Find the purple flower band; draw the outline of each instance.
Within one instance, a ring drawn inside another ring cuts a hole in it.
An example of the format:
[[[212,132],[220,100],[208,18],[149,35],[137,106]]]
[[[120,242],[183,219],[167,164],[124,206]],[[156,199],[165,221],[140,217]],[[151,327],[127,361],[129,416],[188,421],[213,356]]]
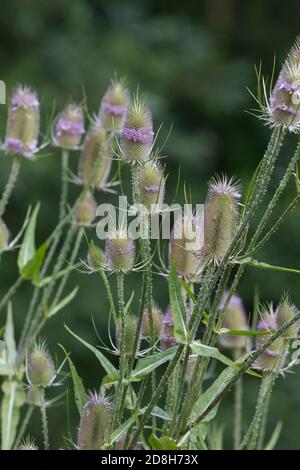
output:
[[[84,132],[84,126],[82,122],[69,119],[62,116],[58,120],[56,126],[56,131],[58,136],[65,134],[74,136],[78,136],[83,134]]]
[[[125,106],[117,105],[113,105],[107,101],[104,101],[102,107],[103,107],[103,111],[109,114],[117,116],[124,116],[127,110]]]
[[[257,328],[259,330],[273,330],[277,329],[277,325],[275,320],[265,320],[263,319],[258,323]]]
[[[37,142],[35,141],[34,141],[30,144],[26,150],[25,151],[24,143],[20,140],[12,138],[8,138],[5,140],[5,144],[4,146],[6,151],[27,156],[31,156],[35,151],[37,146]]]
[[[39,102],[37,96],[25,90],[20,90],[13,96],[11,100],[12,110],[14,111],[18,109],[20,107],[35,107],[35,108],[39,107]]]
[[[122,131],[122,137],[126,139],[133,142],[140,143],[152,143],[154,134],[152,128],[153,127],[145,127],[138,129],[124,127]]]

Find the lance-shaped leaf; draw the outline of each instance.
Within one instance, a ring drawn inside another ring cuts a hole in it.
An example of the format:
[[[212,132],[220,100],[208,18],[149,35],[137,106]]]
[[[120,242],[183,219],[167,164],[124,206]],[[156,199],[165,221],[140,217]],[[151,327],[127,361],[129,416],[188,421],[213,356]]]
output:
[[[52,307],[46,312],[46,317],[49,318],[50,318],[56,314],[67,305],[71,302],[76,295],[78,290],[78,287],[75,287],[71,292],[58,303],[56,304]]]
[[[175,440],[168,436],[163,436],[158,438],[155,434],[152,434],[149,439],[149,442],[153,450],[178,450],[182,449],[177,444]]]
[[[138,361],[136,367],[132,373],[132,380],[140,380],[151,372],[153,371],[161,365],[167,362],[172,359],[175,355],[178,347],[171,347],[165,351],[150,355],[143,358]]]
[[[136,411],[138,412],[133,413],[131,417],[129,418],[114,431],[113,432],[111,435],[110,446],[110,448],[112,444],[123,436],[130,427],[134,424],[138,417],[140,413],[140,411]]]
[[[79,414],[82,415],[84,405],[85,405],[88,399],[88,396],[85,390],[82,380],[77,371],[69,355],[62,345],[60,345],[66,355],[69,365],[71,373],[73,385],[74,393],[75,400]]]
[[[25,393],[22,387],[17,381],[13,380],[11,381],[7,381],[2,384],[3,396],[1,406],[1,450],[10,450],[13,444],[15,438],[20,415],[20,409],[25,401]]]
[[[35,235],[36,223],[38,214],[40,207],[40,203],[38,203],[35,208],[33,212],[27,225],[18,257],[18,266],[21,274],[22,267],[23,269],[29,261],[34,257],[36,251],[35,246]]]
[[[234,264],[246,265],[260,269],[276,271],[289,272],[289,273],[300,274],[300,270],[295,269],[293,268],[289,268],[278,266],[271,265],[267,263],[258,261],[252,258],[247,257],[249,258],[244,258],[238,259],[233,261]]]
[[[39,278],[40,270],[42,266],[45,256],[47,250],[48,244],[49,243],[45,242],[38,248],[32,258],[20,269],[20,273],[23,278],[28,280],[32,278],[34,285],[38,285],[39,281]]]
[[[185,305],[182,297],[181,288],[177,275],[175,262],[173,261],[171,265],[171,269],[169,277],[169,294],[174,324],[174,335],[177,340],[181,343],[188,344],[188,335],[185,323],[186,317],[185,309]]]
[[[13,371],[15,361],[17,352],[16,351],[16,347],[14,333],[14,327],[13,320],[11,303],[9,303],[7,311],[7,318],[5,328],[4,338],[5,346],[5,351],[6,365],[11,374]]]

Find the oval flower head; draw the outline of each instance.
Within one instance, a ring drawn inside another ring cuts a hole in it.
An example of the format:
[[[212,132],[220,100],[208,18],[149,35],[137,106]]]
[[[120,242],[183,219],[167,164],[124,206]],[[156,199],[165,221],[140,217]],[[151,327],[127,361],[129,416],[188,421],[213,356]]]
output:
[[[117,133],[121,132],[123,127],[129,102],[129,94],[127,89],[123,80],[113,80],[111,84],[105,94],[100,105],[99,116],[104,128],[108,131],[111,131]]]
[[[284,295],[281,300],[275,311],[276,321],[279,328],[285,323],[293,318],[299,312],[296,306],[292,303],[287,295]],[[284,332],[282,336],[289,338],[296,338],[298,335],[300,327],[300,321],[297,321]]]
[[[163,316],[162,312],[158,306],[154,304],[152,307],[153,330],[153,331],[155,339],[156,338],[160,338],[162,332],[163,322]],[[143,316],[141,325],[141,329],[142,335],[144,338],[148,338],[151,336],[150,327],[150,322],[149,318],[148,311],[146,308],[143,313]]]
[[[105,248],[105,264],[107,269],[112,272],[122,273],[126,273],[131,271],[134,265],[135,255],[135,246],[134,241],[130,238],[125,230],[120,229],[112,232],[109,236],[106,241]]]
[[[266,109],[267,113],[266,119],[270,123],[271,127],[282,126],[291,132],[299,132],[300,128],[300,38],[298,36],[283,65],[277,81],[271,94],[269,102]]]
[[[137,173],[139,196],[139,203],[143,205],[146,209],[148,213],[155,213],[160,211],[163,203],[165,190],[165,180],[162,169],[160,165],[157,161],[153,160],[149,160],[143,165],[139,168]]]
[[[27,354],[26,365],[26,375],[29,382],[31,386],[46,387],[50,385],[53,381],[55,377],[55,369],[53,361],[47,349],[45,341],[40,340],[40,341],[35,343],[31,351]]]
[[[232,179],[228,180],[225,176],[222,178],[214,178],[210,181],[207,198],[205,203],[204,216],[204,257],[206,261],[218,264],[221,262],[232,242],[236,232],[239,211],[238,210],[240,195],[239,189],[237,185],[233,183]]]
[[[196,282],[202,270],[203,265],[201,251],[203,247],[203,222],[200,217],[196,217],[191,214],[185,214],[184,216],[176,219],[171,235],[169,250],[169,255],[170,265],[173,260],[174,261],[178,275],[187,277],[192,282]]]
[[[105,189],[111,168],[112,162],[112,152],[109,137],[98,118],[96,118],[92,123],[90,128],[85,137],[81,156],[79,162],[79,167],[78,174],[83,184],[100,189]]]
[[[83,112],[82,107],[74,104],[70,104],[58,116],[54,127],[53,140],[54,145],[62,148],[71,150],[79,147],[84,130],[84,116]]]
[[[124,335],[124,354],[129,356],[134,353],[135,337],[136,337],[138,321],[136,317],[131,314],[127,314],[125,320],[125,328],[123,333]],[[121,318],[118,318],[116,325],[115,335],[116,337],[116,345],[119,351],[121,351],[121,344],[122,340],[121,335]],[[137,352],[139,349],[140,337],[137,346]]]
[[[30,159],[37,150],[40,120],[39,109],[39,101],[36,93],[26,86],[19,86],[12,95],[8,117],[7,127],[4,146],[5,151],[12,154],[21,155]]]
[[[97,204],[93,196],[92,192],[89,191],[82,199],[76,209],[75,214],[75,219],[78,225],[84,226],[88,226],[91,225],[94,220],[96,216],[97,206]]]
[[[274,370],[278,367],[283,363],[286,352],[285,340],[281,335],[257,358],[253,366],[255,368],[259,370],[268,371]],[[257,331],[267,332],[269,334],[256,336],[256,349],[259,349],[269,338],[271,334],[275,332],[278,328],[276,317],[273,311],[272,307],[268,308],[270,309],[265,309],[261,314],[261,319],[257,325]]]
[[[248,328],[247,316],[242,300],[238,295],[234,294],[231,298],[228,305],[225,310],[222,325],[222,327],[231,330],[247,330]],[[220,342],[224,347],[232,349],[246,349],[247,343],[247,337],[240,335],[231,335],[225,334],[220,336]],[[220,311],[222,314],[224,308],[228,293],[225,293],[220,306]]]
[[[133,165],[142,163],[149,159],[152,148],[154,134],[151,113],[144,100],[141,99],[136,95],[132,103],[129,105],[124,126],[122,130],[122,135],[121,144],[122,156],[125,161]]]
[[[110,402],[104,397],[95,393],[90,396],[90,398],[84,406],[80,421],[78,435],[78,448],[81,450],[100,450],[105,448],[105,446],[108,442],[112,416],[112,407]]]

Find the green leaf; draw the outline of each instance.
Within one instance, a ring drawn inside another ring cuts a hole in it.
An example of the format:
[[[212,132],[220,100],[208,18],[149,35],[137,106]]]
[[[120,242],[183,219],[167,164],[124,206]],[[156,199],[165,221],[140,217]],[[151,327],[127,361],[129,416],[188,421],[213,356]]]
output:
[[[88,343],[74,333],[70,328],[65,325],[65,327],[70,334],[74,337],[86,347],[95,355],[106,372],[107,374],[116,372],[117,370],[103,354],[97,349],[93,346]]]
[[[39,282],[39,278],[40,270],[42,266],[48,246],[48,242],[47,241],[41,245],[37,250],[32,258],[20,269],[20,273],[23,278],[28,280],[31,279],[36,286]]]
[[[1,450],[10,450],[13,444],[16,434],[18,424],[20,416],[20,409],[25,401],[25,393],[22,386],[18,382],[14,381],[7,381],[2,384],[2,390],[4,394],[2,399],[1,408]]]
[[[29,261],[34,257],[36,251],[35,246],[35,235],[36,223],[38,214],[40,207],[40,203],[38,203],[35,208],[30,218],[27,226],[25,232],[22,244],[19,252],[18,259],[18,266],[21,274],[22,267],[23,269]]]
[[[236,363],[229,358],[224,355],[216,348],[204,345],[199,341],[194,341],[190,346],[193,352],[200,356],[212,358],[218,360],[224,364],[228,366],[230,366],[236,370],[237,370],[241,367],[240,364]],[[260,377],[260,375],[250,369],[245,373],[258,377]]]
[[[5,347],[6,353],[6,365],[11,375],[13,372],[14,366],[17,352],[16,351],[16,346],[14,334],[14,329],[12,311],[11,303],[9,303],[8,306],[7,313],[7,317],[5,329],[4,340],[6,348]]]
[[[218,334],[225,334],[243,336],[261,336],[270,335],[271,331],[272,330],[265,331],[247,330],[229,329],[225,328],[221,328],[218,332]]]
[[[137,363],[136,367],[131,376],[131,380],[140,380],[161,365],[167,362],[172,359],[175,355],[178,347],[171,347],[165,351],[154,354],[141,359]]]
[[[157,406],[155,406],[151,414],[153,416],[155,416],[165,421],[172,421],[172,415],[166,411]]]
[[[242,216],[243,216],[248,205],[248,203],[252,195],[253,191],[254,183],[256,179],[258,173],[261,166],[261,161],[256,168],[251,178],[250,182],[248,186],[245,194],[245,198],[242,212]]]
[[[88,399],[88,396],[86,392],[81,378],[77,372],[77,371],[69,355],[62,345],[60,345],[64,352],[65,352],[69,365],[71,373],[73,384],[74,394],[75,400],[79,414],[82,415],[84,405],[85,405]]]
[[[58,303],[49,309],[46,313],[46,317],[49,318],[50,318],[56,314],[67,305],[71,302],[76,295],[78,290],[78,286],[77,286],[65,297]]]
[[[177,340],[181,343],[186,344],[189,342],[188,335],[185,323],[185,307],[181,292],[181,288],[178,279],[177,275],[175,262],[173,261],[171,265],[171,269],[169,277],[169,294],[172,312],[174,323],[174,335]]]
[[[139,412],[135,412],[134,414],[121,425],[111,434],[111,437],[110,446],[121,437],[122,437],[123,433],[124,435],[128,429],[134,424],[140,413]]]
[[[234,262],[235,264],[252,266],[253,267],[260,269],[276,271],[280,271],[298,274],[300,274],[300,270],[271,265],[264,262],[260,262],[252,258],[243,258],[245,259],[235,260]]]
[[[278,422],[271,436],[269,441],[265,447],[264,451],[265,450],[273,450],[275,447],[280,436],[282,428],[282,422]]]
[[[152,450],[179,450],[181,449],[177,444],[175,440],[167,436],[163,436],[159,438],[154,434],[151,434],[150,439],[149,437],[149,442],[151,446]]]

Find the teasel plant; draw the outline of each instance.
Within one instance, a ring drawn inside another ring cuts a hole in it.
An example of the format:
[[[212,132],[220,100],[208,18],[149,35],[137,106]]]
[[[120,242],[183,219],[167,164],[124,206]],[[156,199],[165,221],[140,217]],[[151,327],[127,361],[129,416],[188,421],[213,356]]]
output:
[[[175,220],[167,243],[162,236],[154,242],[151,238],[154,215],[163,220],[166,215],[167,161],[157,143],[160,128],[155,132],[150,106],[140,91],[130,94],[125,80],[113,79],[92,118],[83,104],[69,104],[55,117],[47,142],[40,145],[40,106],[37,94],[28,87],[18,87],[12,94],[2,149],[4,157],[11,160],[11,171],[0,198],[0,257],[13,249],[17,254],[18,277],[0,301],[1,449],[29,450],[52,449],[51,420],[48,424],[48,409],[56,404],[69,406],[68,383],[72,383],[78,416],[78,428],[61,437],[61,448],[80,450],[138,449],[171,450],[219,449],[224,445],[218,416],[220,401],[233,389],[233,449],[268,449],[275,446],[279,433],[278,425],[268,443],[265,438],[269,406],[276,381],[298,366],[298,357],[294,348],[299,334],[300,312],[285,292],[278,304],[264,303],[256,295],[251,317],[238,294],[238,286],[246,267],[299,274],[297,269],[271,265],[256,259],[256,254],[271,238],[299,202],[300,184],[298,175],[299,143],[287,163],[279,183],[271,185],[284,140],[300,129],[299,93],[300,43],[298,38],[284,62],[274,87],[257,69],[258,83],[257,110],[253,110],[271,131],[270,142],[246,189],[233,176],[215,175],[209,180],[202,217],[190,210]],[[79,285],[66,290],[73,271],[96,276],[104,286],[108,302],[107,327],[110,346],[99,336],[100,346],[89,343],[66,324],[67,339],[72,337],[85,346],[103,368],[104,376],[96,389],[87,388],[64,343],[56,353],[64,356],[57,368],[44,340],[40,339],[48,322],[63,311],[80,293]],[[17,234],[5,224],[5,216],[19,172],[19,167],[38,157],[47,143],[47,149],[61,154],[61,191],[56,225],[43,243],[35,246],[43,204],[30,207]],[[135,240],[124,217],[113,223],[103,245],[93,239],[97,209],[103,190],[125,196],[133,203],[124,210],[137,216],[140,240]],[[243,412],[246,406],[243,391],[244,374],[260,385],[252,420],[247,424]],[[24,283],[30,284],[33,291],[28,305],[22,305],[24,322],[20,334],[15,336],[14,325],[15,301]],[[271,217],[290,180],[295,182],[295,196],[274,223]],[[165,306],[158,305],[154,280],[156,275],[169,292]],[[31,420],[37,407],[41,415],[41,429],[32,429]],[[134,271],[139,284],[135,292],[129,292],[128,285]],[[69,160],[78,158],[78,173],[73,175]],[[72,183],[77,191],[76,200],[71,200],[69,187]],[[260,208],[264,208],[258,224],[254,218]],[[111,176],[114,166],[118,181]],[[57,394],[53,392],[58,385],[62,391]],[[203,233],[200,244],[196,237]],[[49,400],[48,390],[55,396]]]

